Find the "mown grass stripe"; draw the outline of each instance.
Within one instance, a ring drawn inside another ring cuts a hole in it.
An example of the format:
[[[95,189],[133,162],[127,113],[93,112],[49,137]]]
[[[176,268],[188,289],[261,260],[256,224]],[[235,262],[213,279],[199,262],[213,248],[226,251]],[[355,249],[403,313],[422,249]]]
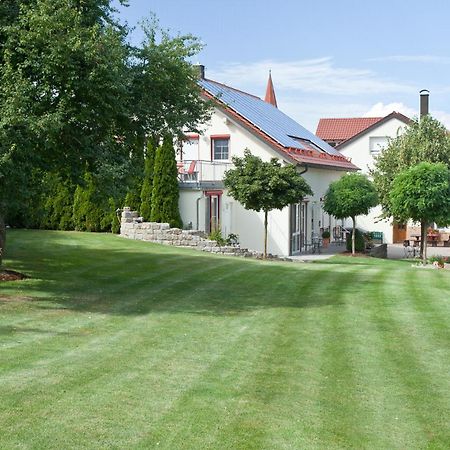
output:
[[[0,448],[148,448],[159,442],[158,448],[420,448],[445,448],[448,435],[444,415],[448,401],[446,374],[449,362],[438,357],[448,355],[446,322],[448,273],[421,271],[411,284],[407,278],[416,273],[409,263],[342,257],[314,264],[270,263],[220,257],[94,234],[14,231],[9,245],[14,264],[36,277],[24,283],[0,285],[1,294],[37,298],[36,302],[1,303],[0,324],[9,335],[11,323],[29,322],[24,344],[9,348],[0,346],[0,359],[9,361],[0,384]],[[423,302],[420,296],[433,296]]]

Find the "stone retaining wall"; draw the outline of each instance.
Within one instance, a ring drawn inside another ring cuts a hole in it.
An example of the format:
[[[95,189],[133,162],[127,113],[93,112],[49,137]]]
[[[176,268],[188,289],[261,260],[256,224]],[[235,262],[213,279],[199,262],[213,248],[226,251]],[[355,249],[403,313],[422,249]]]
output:
[[[138,216],[137,212],[129,210],[130,208],[125,207],[122,213],[120,235],[130,239],[148,241],[156,243],[181,247],[187,247],[207,252],[230,255],[251,257],[256,255],[246,249],[243,249],[238,246],[221,246],[215,241],[206,239],[203,232],[195,230],[183,230],[176,228],[170,228],[168,223],[143,222]]]

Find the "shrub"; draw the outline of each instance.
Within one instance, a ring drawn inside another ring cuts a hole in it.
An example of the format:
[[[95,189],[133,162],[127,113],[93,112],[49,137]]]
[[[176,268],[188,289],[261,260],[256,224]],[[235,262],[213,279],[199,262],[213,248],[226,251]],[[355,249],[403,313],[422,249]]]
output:
[[[239,243],[239,237],[237,234],[231,233],[227,236],[226,241],[227,245],[238,245]]]
[[[218,229],[213,231],[209,234],[208,239],[216,241],[219,246],[222,246],[227,245],[227,241],[223,237],[220,229]]]
[[[330,232],[328,230],[324,230],[326,231],[323,231],[322,236],[323,239],[329,239],[330,237]]]
[[[430,264],[432,264],[436,262],[440,267],[443,267],[445,263],[446,264],[450,263],[450,257],[448,257],[440,255],[434,255],[436,256],[432,256],[427,259]]]
[[[365,242],[364,235],[361,230],[360,231],[357,227],[355,230],[355,251],[360,252],[364,252],[365,248]],[[352,250],[352,237],[351,233],[347,233],[346,238],[346,247],[347,251],[351,252]]]

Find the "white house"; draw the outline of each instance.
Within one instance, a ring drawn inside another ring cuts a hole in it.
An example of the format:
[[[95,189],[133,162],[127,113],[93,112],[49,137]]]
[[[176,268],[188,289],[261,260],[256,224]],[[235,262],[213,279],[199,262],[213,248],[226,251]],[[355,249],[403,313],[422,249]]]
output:
[[[245,149],[267,161],[274,157],[285,163],[295,164],[302,175],[312,188],[314,195],[280,211],[276,210],[269,213],[268,240],[268,251],[275,254],[284,255],[298,254],[307,250],[313,233],[320,234],[323,229],[331,230],[342,224],[323,212],[321,201],[330,183],[342,176],[345,172],[357,170],[356,166],[338,151],[291,119],[277,108],[275,95],[270,75],[265,100],[255,96],[205,78],[203,68],[199,82],[204,97],[213,101],[215,105],[211,119],[201,134],[186,133],[186,140],[179,151],[180,211],[184,225],[208,232],[215,229],[221,229],[223,235],[237,234],[242,246],[261,251],[263,247],[263,214],[247,210],[228,195],[223,183],[224,172],[232,167],[232,156],[242,157]]]
[[[374,163],[376,157],[387,145],[389,138],[394,138],[399,135],[411,119],[398,112],[394,112],[384,117],[362,118],[321,118],[317,128],[316,135],[327,142],[361,169],[363,173],[368,174]],[[377,206],[371,210],[367,216],[357,216],[357,226],[366,231],[383,232],[383,239],[384,243],[403,242],[407,237],[407,225],[394,223],[389,219],[381,219],[381,207]]]

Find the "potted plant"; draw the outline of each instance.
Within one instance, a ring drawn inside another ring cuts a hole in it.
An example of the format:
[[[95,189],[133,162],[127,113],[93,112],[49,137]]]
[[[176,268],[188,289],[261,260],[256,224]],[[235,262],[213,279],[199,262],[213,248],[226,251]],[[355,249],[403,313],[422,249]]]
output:
[[[322,232],[322,244],[324,248],[327,248],[330,242],[330,232],[327,230],[326,230]]]

